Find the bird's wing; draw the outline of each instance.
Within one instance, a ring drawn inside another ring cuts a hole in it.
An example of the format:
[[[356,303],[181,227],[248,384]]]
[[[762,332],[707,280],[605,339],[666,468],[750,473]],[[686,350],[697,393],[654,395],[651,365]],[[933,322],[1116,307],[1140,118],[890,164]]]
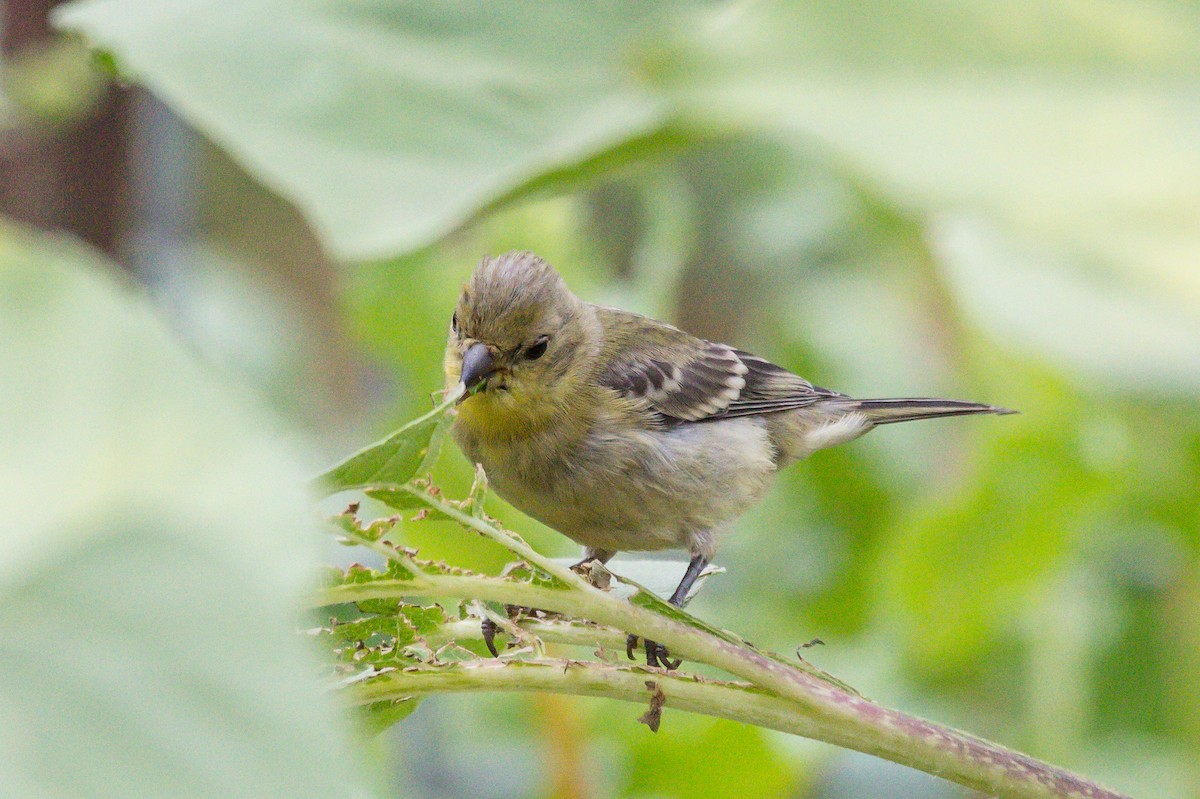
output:
[[[648,411],[668,423],[689,422],[770,413],[807,406],[819,400],[842,395],[815,386],[800,377],[764,359],[726,345],[699,339],[671,326],[638,315],[612,309],[599,309],[606,333],[606,343],[601,362],[605,365],[598,381],[643,405]]]
[[[724,416],[741,416],[773,412],[805,407],[821,400],[847,396],[838,392],[815,385],[801,377],[763,358],[735,348],[734,352],[748,369],[745,388],[741,394],[727,409]]]

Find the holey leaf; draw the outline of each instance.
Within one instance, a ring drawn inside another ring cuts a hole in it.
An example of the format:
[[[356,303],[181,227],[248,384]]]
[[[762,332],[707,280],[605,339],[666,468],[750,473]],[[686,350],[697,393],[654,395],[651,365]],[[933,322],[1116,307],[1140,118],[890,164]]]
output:
[[[618,579],[607,586],[614,595],[627,598],[633,596],[639,588],[644,588],[659,596],[670,596],[688,568],[687,561],[660,558],[649,559],[626,556],[611,561],[602,568]],[[687,596],[688,603],[703,589],[709,577],[726,571],[723,567],[710,564],[704,568],[693,584]],[[571,567],[579,558],[555,558],[556,562],[565,567]]]
[[[453,406],[466,390],[461,385],[448,393],[444,401],[430,412],[406,424],[385,438],[358,451],[318,476],[316,481],[322,490],[330,494],[340,491],[376,485],[399,485],[408,482],[427,459],[436,431],[446,417],[446,411]]]
[[[0,797],[358,797],[367,795],[364,767],[352,754],[347,724],[317,678],[318,658],[294,633],[298,612],[316,577],[318,538],[296,463],[304,460],[272,432],[272,420],[179,345],[152,310],[112,280],[121,271],[76,244],[0,227],[0,516]]]
[[[406,666],[420,661],[404,651],[408,645],[431,636],[445,642],[450,637],[444,634],[438,635],[444,626],[452,621],[440,606],[424,606],[395,601],[367,601],[357,603],[364,616],[347,620],[333,619],[322,635],[341,660],[375,666],[394,665]]]
[[[247,169],[302,209],[335,255],[352,261],[410,251],[447,233],[486,206],[548,172],[568,168],[659,128],[666,117],[665,103],[642,85],[640,49],[680,4],[644,1],[616,4],[513,1],[501,3],[357,2],[305,2],[301,0],[88,0],[61,10],[55,20],[112,52],[118,65],[224,148]]]

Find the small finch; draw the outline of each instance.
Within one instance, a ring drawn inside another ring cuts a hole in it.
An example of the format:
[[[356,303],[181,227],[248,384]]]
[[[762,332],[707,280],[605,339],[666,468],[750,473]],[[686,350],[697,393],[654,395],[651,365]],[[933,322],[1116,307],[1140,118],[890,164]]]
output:
[[[857,399],[816,386],[772,362],[730,346],[697,338],[673,326],[629,312],[585,302],[574,295],[550,264],[530,252],[514,252],[482,260],[464,287],[452,318],[444,365],[448,385],[478,389],[459,404],[451,433],[467,457],[483,466],[495,491],[514,506],[584,546],[584,561],[607,561],[620,551],[686,550],[692,559],[670,602],[680,607],[732,521],[763,497],[779,469],[816,451],[857,438],[879,425],[928,418],[1011,411],[986,404],[934,398]],[[664,648],[648,640],[644,645],[648,664],[673,667]]]

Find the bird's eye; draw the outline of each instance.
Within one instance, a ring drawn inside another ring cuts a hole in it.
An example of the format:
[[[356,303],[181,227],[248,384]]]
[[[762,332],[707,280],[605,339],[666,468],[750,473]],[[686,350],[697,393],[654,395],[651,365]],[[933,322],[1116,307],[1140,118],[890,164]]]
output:
[[[546,351],[548,343],[548,337],[542,336],[532,344],[525,349],[525,356],[527,360],[536,360],[544,355]]]
[[[458,334],[459,330],[457,315],[455,312],[452,316],[452,331],[456,334]]]

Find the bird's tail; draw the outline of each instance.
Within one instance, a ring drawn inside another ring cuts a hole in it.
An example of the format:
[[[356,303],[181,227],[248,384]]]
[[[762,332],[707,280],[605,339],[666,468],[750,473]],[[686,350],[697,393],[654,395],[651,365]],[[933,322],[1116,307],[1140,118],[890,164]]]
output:
[[[979,403],[935,398],[886,398],[859,400],[855,401],[855,410],[861,412],[875,425],[880,425],[914,420],[977,414],[996,414],[1001,415],[1017,413],[1013,410]]]

